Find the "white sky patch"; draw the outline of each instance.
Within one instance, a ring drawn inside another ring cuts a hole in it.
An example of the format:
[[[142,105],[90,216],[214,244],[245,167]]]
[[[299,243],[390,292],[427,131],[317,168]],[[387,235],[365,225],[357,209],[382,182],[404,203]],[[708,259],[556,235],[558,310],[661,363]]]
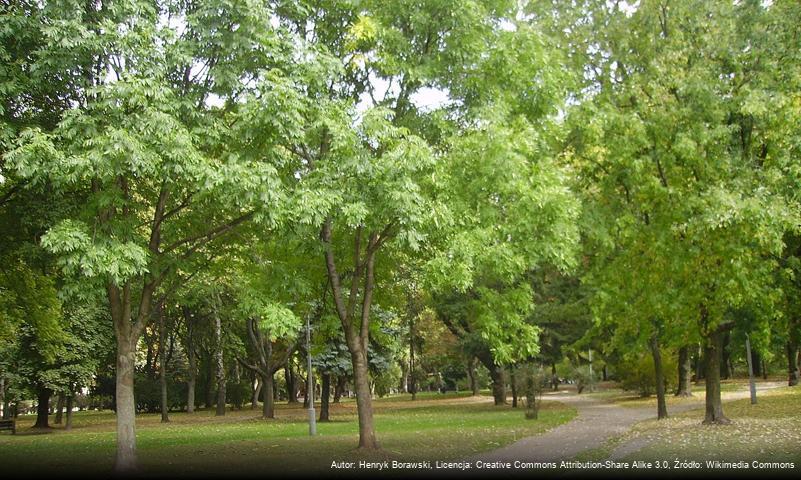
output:
[[[430,87],[423,87],[410,96],[411,102],[421,110],[428,111],[432,111],[447,105],[451,102],[448,92],[442,89]]]

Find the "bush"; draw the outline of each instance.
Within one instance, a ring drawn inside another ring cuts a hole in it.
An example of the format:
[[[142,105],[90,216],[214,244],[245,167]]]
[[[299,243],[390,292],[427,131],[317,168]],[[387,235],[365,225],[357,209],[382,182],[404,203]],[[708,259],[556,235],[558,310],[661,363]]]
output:
[[[642,397],[648,397],[654,394],[656,385],[654,364],[651,352],[642,352],[634,356],[628,357],[617,366],[617,371],[621,381],[621,386],[624,390],[631,391],[636,391]],[[665,390],[669,391],[675,387],[677,366],[675,355],[662,351],[662,361],[665,380]]]
[[[543,368],[532,365],[526,365],[518,368],[515,379],[525,398],[525,406],[524,415],[526,419],[537,419],[542,400],[542,396],[544,392],[548,387],[550,380],[550,374]]]

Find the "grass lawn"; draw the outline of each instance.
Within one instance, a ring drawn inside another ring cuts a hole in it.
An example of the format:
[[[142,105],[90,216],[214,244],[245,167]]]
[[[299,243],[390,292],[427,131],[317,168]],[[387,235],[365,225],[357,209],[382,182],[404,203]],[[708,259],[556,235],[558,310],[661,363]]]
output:
[[[748,398],[724,403],[724,414],[734,422],[730,425],[711,426],[702,424],[704,412],[702,408],[682,412],[664,420],[647,420],[636,425],[630,431],[609,441],[602,447],[581,454],[579,460],[603,460],[619,449],[631,448],[631,453],[622,455],[621,460],[630,461],[641,460],[654,462],[668,460],[671,464],[676,459],[683,461],[699,461],[705,468],[707,459],[733,462],[746,461],[750,472],[755,473],[752,462],[793,462],[796,468],[784,472],[798,471],[801,467],[801,407],[801,387],[782,387],[759,393],[757,405],[751,405]]]
[[[157,413],[137,416],[137,444],[143,473],[173,474],[258,473],[328,471],[333,460],[439,460],[463,458],[477,452],[494,449],[526,436],[538,434],[570,420],[576,415],[575,410],[557,402],[544,402],[539,420],[525,420],[521,409],[493,406],[491,398],[452,394],[421,394],[413,403],[408,395],[380,399],[374,402],[376,430],[383,451],[367,454],[356,451],[358,432],[355,401],[346,401],[331,408],[331,422],[318,425],[319,436],[312,438],[308,436],[307,411],[300,406],[277,405],[277,419],[266,421],[259,418],[260,410],[229,411],[224,417],[215,417],[213,411],[200,411],[191,416],[184,413],[172,413],[170,424],[161,424]],[[0,434],[0,464],[11,471],[41,472],[74,471],[102,474],[111,470],[115,451],[114,415],[110,412],[80,412],[75,414],[73,430],[68,432],[57,427],[47,434],[36,434],[26,426],[34,423],[34,417],[20,417],[18,435]]]
[[[655,394],[648,397],[642,397],[635,392],[629,391],[614,387],[606,389],[588,394],[589,396],[610,402],[615,402],[618,406],[636,408],[645,407],[652,407],[656,409],[657,400]],[[673,390],[667,392],[666,401],[669,411],[671,406],[686,405],[705,401],[705,385],[703,383],[691,385],[692,397],[675,397]],[[731,379],[721,381],[721,391],[725,400],[726,393],[741,391],[747,391],[749,387],[748,383],[748,379]],[[778,381],[787,382],[784,378],[777,377],[767,382],[772,384]],[[760,379],[756,384],[767,383]]]

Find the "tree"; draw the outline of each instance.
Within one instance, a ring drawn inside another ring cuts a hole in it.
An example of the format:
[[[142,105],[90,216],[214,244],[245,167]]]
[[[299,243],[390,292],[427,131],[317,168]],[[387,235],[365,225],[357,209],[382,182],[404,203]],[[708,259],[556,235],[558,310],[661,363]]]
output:
[[[762,128],[769,126],[760,113],[768,95],[783,95],[777,90],[753,95],[764,66],[750,51],[749,43],[762,37],[750,19],[766,15],[771,8],[754,3],[714,4],[691,2],[644,2],[629,11],[601,2],[588,2],[581,14],[597,19],[592,29],[576,29],[566,43],[576,46],[587,73],[576,95],[584,101],[573,111],[566,155],[575,159],[587,205],[585,219],[595,266],[606,272],[596,285],[603,291],[595,297],[602,304],[631,301],[635,294],[647,308],[638,310],[645,320],[667,332],[689,332],[703,342],[706,367],[706,423],[726,423],[720,402],[719,369],[723,335],[733,324],[726,318],[731,309],[751,304],[772,312],[777,298],[772,288],[773,257],[783,250],[782,236],[793,223],[794,209],[774,190],[778,169],[766,162],[761,147],[770,143]],[[667,340],[684,346],[694,340],[668,334]],[[664,293],[665,284],[674,286],[671,296]],[[632,273],[646,282],[630,282]],[[586,34],[583,48],[577,39]],[[617,297],[622,288],[630,294]]]
[[[221,22],[217,5],[165,1],[118,4],[88,4],[83,11],[60,5],[40,7],[40,15],[58,19],[51,28],[41,28],[44,46],[34,53],[36,61],[77,58],[83,63],[63,67],[81,71],[80,102],[66,113],[52,132],[34,129],[24,132],[5,160],[16,175],[33,185],[48,183],[56,189],[53,200],[77,190],[88,198],[81,211],[64,219],[44,236],[43,245],[61,258],[67,271],[105,286],[117,343],[117,470],[128,471],[136,467],[133,379],[136,344],[151,314],[155,292],[177,267],[209,244],[250,219],[275,224],[281,216],[281,181],[275,166],[281,157],[272,148],[276,138],[291,130],[293,108],[283,104],[287,96],[253,95],[255,89],[264,92],[292,89],[283,76],[263,70],[283,63],[292,47],[270,23],[268,7],[248,1],[227,5],[221,24],[240,28],[216,28]],[[269,118],[272,134],[253,138],[254,129],[264,126],[256,119]],[[227,102],[223,108],[214,107],[208,100],[213,97]]]

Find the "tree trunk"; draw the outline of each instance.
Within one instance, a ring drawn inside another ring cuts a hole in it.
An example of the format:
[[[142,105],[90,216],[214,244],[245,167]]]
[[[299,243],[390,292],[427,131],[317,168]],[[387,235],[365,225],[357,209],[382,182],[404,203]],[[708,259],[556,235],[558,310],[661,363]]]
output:
[[[291,360],[288,360],[284,368],[285,372],[285,377],[288,399],[288,404],[298,403],[297,380],[294,372],[291,367]]]
[[[62,424],[64,405],[65,401],[64,394],[59,394],[58,397],[54,423],[59,425]]]
[[[52,392],[51,390],[43,387],[38,387],[37,406],[37,418],[33,428],[42,428],[44,429],[49,428],[48,420],[49,414],[49,403]]]
[[[731,333],[727,332],[722,335],[722,348],[720,349],[721,355],[720,370],[720,375],[722,379],[730,379],[732,373],[730,369],[730,352],[729,354],[730,346],[730,334]]]
[[[760,355],[756,349],[752,349],[751,356],[751,362],[753,369],[753,373],[756,378],[762,375],[761,366],[762,364]]]
[[[159,371],[161,394],[160,404],[161,412],[161,423],[169,423],[168,406],[168,396],[166,370],[166,343],[167,339],[166,332],[165,317],[163,309],[163,305],[159,304],[157,313],[159,320]]]
[[[705,403],[705,417],[704,424],[727,424],[731,422],[724,416],[722,408],[720,384],[720,366],[722,354],[723,339],[723,335],[718,329],[707,337],[704,349],[706,398]]]
[[[762,360],[762,376],[764,380],[767,380],[768,378],[768,371],[767,364],[764,358]]]
[[[194,330],[190,310],[186,307],[182,308],[186,324],[187,332],[187,346],[188,368],[187,391],[187,413],[192,414],[195,410],[195,390],[197,374],[197,360],[194,345]]]
[[[559,385],[559,380],[556,369],[556,365],[554,361],[551,364],[551,378],[552,390],[554,391],[558,391]]]
[[[321,402],[319,421],[321,422],[325,422],[329,421],[329,403],[331,380],[331,374],[327,372],[322,374],[322,389],[320,398]]]
[[[605,364],[604,363],[602,370],[602,379],[604,382],[608,381],[609,377],[608,376],[608,366]]]
[[[798,349],[798,345],[794,342],[789,341],[786,345],[788,372],[788,386],[794,386],[799,384],[799,369],[797,357]]]
[[[6,386],[5,383],[5,377],[0,376],[0,408],[2,408],[2,419],[9,419],[9,403],[5,393]]]
[[[337,404],[340,403],[342,393],[343,393],[347,380],[345,376],[337,376],[337,380],[335,386],[334,392],[333,403]]]
[[[651,349],[654,363],[657,400],[657,407],[658,419],[664,419],[668,417],[667,409],[666,407],[664,374],[660,348],[658,337],[654,336],[651,341]]]
[[[258,400],[261,394],[262,389],[264,382],[257,375],[255,379],[255,384],[253,390],[251,406],[251,409],[255,410],[258,404]]]
[[[136,469],[136,449],[135,416],[136,409],[134,393],[135,340],[131,337],[130,326],[124,331],[117,327],[116,393],[115,397],[117,426],[117,447],[115,465],[115,471],[122,474],[130,473]]]
[[[473,356],[467,361],[467,371],[470,383],[471,396],[477,396],[480,394],[480,390],[478,382],[478,378],[476,360]]]
[[[678,387],[675,396],[684,397],[688,397],[692,396],[691,388],[690,384],[691,380],[692,367],[689,346],[684,346],[679,349],[678,356]]]
[[[71,430],[72,426],[73,402],[74,396],[74,392],[68,392],[66,399],[66,417],[65,430]]]
[[[512,397],[512,408],[517,408],[518,404],[517,386],[516,383],[515,370],[514,366],[510,366],[510,373],[509,378],[510,376],[510,382]]]
[[[370,394],[370,390],[366,352],[359,350],[351,353],[354,375],[354,385],[356,392],[357,409],[359,422],[359,448],[364,449],[378,449],[379,445],[375,433],[373,420],[372,399]]]
[[[703,357],[701,347],[699,346],[696,354],[695,361],[695,380],[696,384],[700,384],[702,379],[704,378],[704,372]]]
[[[215,306],[214,316],[215,318],[215,331],[216,353],[215,351],[216,369],[217,397],[216,416],[224,416],[226,412],[226,382],[223,357],[223,350],[221,324],[221,320]]]
[[[274,379],[273,374],[269,373],[263,377],[261,382],[263,406],[262,404],[263,418],[271,419],[275,417],[274,394]]]
[[[506,393],[504,377],[504,372],[502,367],[492,364],[491,368],[488,367],[491,380],[492,380],[492,391],[495,405],[502,405],[506,403]]]
[[[205,398],[204,402],[205,408],[211,408],[214,404],[214,364],[210,351],[206,356],[205,383]]]

